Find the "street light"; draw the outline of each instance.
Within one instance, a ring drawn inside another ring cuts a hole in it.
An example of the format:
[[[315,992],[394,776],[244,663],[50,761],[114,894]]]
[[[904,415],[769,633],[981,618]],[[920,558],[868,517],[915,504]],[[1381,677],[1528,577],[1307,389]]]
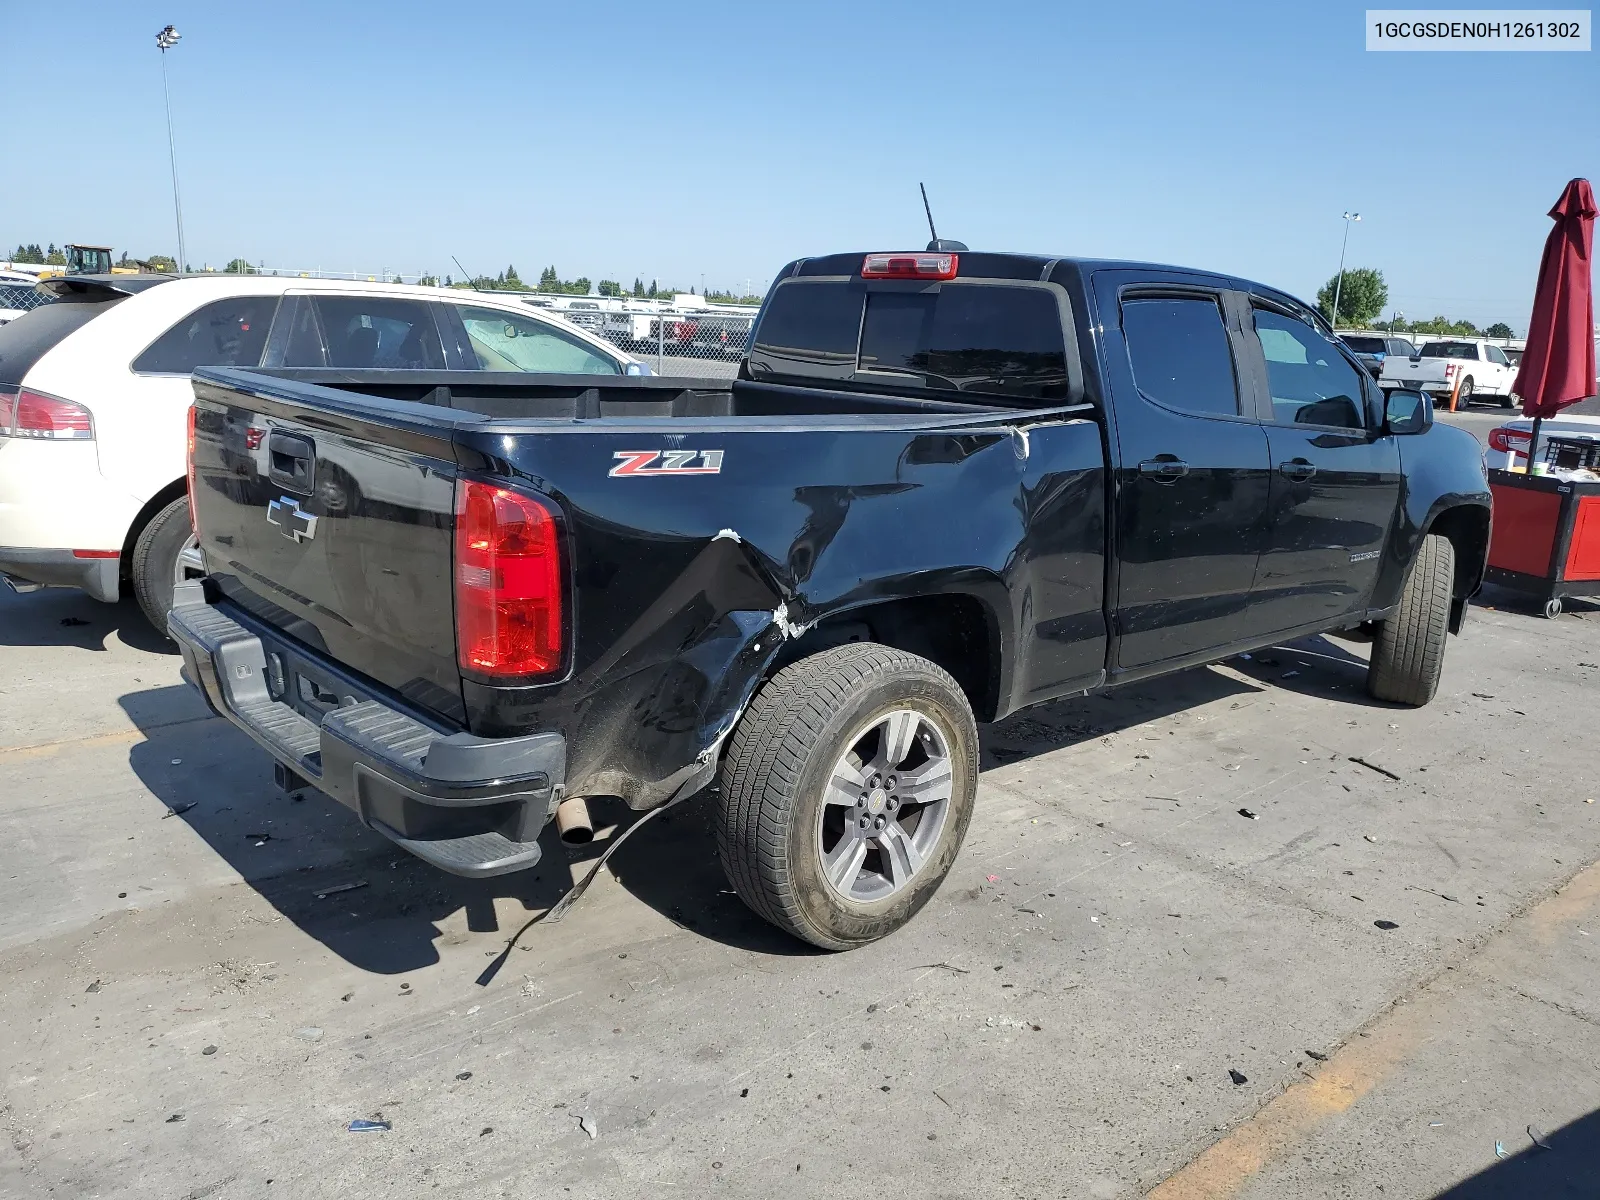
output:
[[[1361,217],[1359,213],[1343,212],[1345,224],[1344,237],[1342,242],[1340,262],[1336,284],[1336,290],[1330,322],[1330,327],[1336,329],[1338,322],[1340,297],[1342,290],[1342,280],[1345,258],[1345,250],[1347,246],[1350,227],[1352,223],[1360,221]]]
[[[163,88],[169,139],[169,158],[171,170],[178,244],[177,272],[182,273],[186,267],[186,250],[184,241],[173,131],[170,92],[168,86],[165,53],[181,39],[181,34],[170,23],[156,35],[156,43],[161,53]]]

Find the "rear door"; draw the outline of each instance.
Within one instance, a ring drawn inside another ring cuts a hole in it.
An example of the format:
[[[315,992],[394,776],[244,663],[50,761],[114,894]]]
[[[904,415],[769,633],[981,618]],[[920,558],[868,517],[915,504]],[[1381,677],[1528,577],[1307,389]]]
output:
[[[1175,271],[1164,279],[1145,272],[1104,271],[1094,275],[1093,286],[1104,326],[1103,363],[1114,403],[1118,669],[1127,672],[1199,657],[1248,636],[1250,592],[1266,537],[1269,488],[1267,436],[1241,398],[1238,362],[1243,334],[1226,301],[1225,280]]]
[[[1335,621],[1339,616],[1364,610],[1399,501],[1400,461],[1396,438],[1384,434],[1362,370],[1338,344],[1318,331],[1303,316],[1266,298],[1241,298],[1250,327],[1248,372],[1272,458],[1270,531],[1254,584],[1252,625],[1264,633]]]

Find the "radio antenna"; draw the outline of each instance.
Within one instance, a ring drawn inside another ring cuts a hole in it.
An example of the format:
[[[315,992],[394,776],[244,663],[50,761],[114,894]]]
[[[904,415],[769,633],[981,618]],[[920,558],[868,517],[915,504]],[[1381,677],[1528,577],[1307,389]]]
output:
[[[919,182],[919,191],[920,189],[930,231],[930,237],[933,242],[937,243],[938,237],[934,225],[934,221],[931,214],[931,207],[928,200],[926,192],[925,185]]]

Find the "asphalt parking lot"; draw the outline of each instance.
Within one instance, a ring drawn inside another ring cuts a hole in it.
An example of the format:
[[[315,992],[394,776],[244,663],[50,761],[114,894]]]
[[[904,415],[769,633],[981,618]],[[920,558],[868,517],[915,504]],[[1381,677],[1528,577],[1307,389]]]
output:
[[[534,921],[603,850],[550,843],[536,873],[473,883],[435,874],[314,793],[299,801],[275,791],[268,758],[206,710],[131,602],[108,608],[72,592],[0,593],[0,971],[7,1011],[0,1043],[0,1195],[234,1197],[429,1194],[470,1196],[879,1195],[887,1188],[933,1197],[1556,1197],[1600,1190],[1600,788],[1591,730],[1600,690],[1600,607],[1576,602],[1556,621],[1490,592],[1450,648],[1439,698],[1421,711],[1374,704],[1363,692],[1365,647],[1319,638],[1112,694],[1046,705],[986,729],[978,814],[950,880],[911,927],[850,955],[819,955],[773,931],[739,905],[717,868],[703,801],[641,830],[561,924]],[[1481,435],[1501,418],[1486,408],[1462,421]],[[357,1118],[391,1122],[389,1132],[348,1133]]]

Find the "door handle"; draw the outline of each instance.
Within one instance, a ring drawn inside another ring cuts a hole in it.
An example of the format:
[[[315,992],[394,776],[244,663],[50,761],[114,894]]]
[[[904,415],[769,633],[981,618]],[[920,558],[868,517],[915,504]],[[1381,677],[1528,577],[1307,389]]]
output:
[[[313,489],[315,457],[314,447],[310,439],[273,431],[268,440],[268,476],[271,481],[289,490],[310,496]]]
[[[1170,456],[1163,456],[1155,459],[1145,460],[1139,463],[1140,476],[1161,483],[1171,483],[1186,475],[1189,470],[1188,464]]]
[[[1316,466],[1302,457],[1280,464],[1279,471],[1287,479],[1298,482],[1307,481],[1315,475],[1317,470]]]

